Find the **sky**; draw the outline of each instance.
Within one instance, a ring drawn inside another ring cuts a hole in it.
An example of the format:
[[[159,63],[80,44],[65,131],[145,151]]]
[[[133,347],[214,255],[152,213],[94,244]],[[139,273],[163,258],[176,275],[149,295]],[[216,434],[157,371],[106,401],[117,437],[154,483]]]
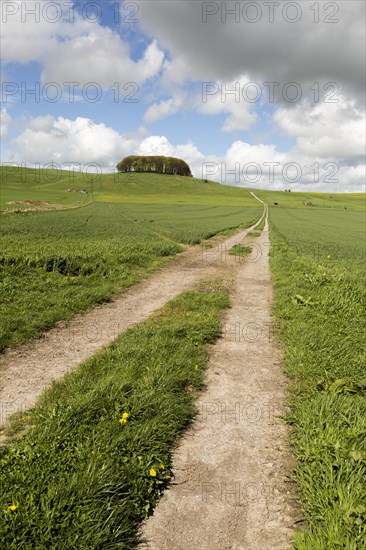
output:
[[[79,170],[90,168],[109,173],[124,156],[132,154],[177,156],[188,162],[195,177],[239,186],[283,190],[350,192],[365,191],[365,4],[363,0],[321,1],[246,1],[150,0],[138,1],[100,0],[95,1],[1,0],[2,43],[1,98],[2,164],[10,163],[29,166],[51,166]]]

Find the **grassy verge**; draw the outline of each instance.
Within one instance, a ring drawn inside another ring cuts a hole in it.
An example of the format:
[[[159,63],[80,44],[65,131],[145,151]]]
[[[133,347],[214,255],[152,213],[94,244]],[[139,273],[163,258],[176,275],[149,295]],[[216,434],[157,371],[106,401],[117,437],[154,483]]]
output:
[[[295,547],[299,550],[319,550],[345,548],[352,550],[360,550],[366,547],[366,383],[364,365],[365,318],[362,304],[365,297],[364,283],[363,244],[357,233],[363,223],[352,213],[337,216],[338,234],[333,231],[334,212],[314,214],[275,210],[271,214],[272,266],[275,282],[275,313],[279,320],[279,334],[285,346],[285,359],[287,371],[291,379],[289,403],[291,410],[288,420],[291,427],[291,441],[297,461],[296,476],[307,526],[306,530],[296,534]]]
[[[195,414],[194,393],[203,387],[204,370],[208,356],[208,344],[213,342],[220,334],[220,311],[228,306],[228,293],[217,283],[210,283],[194,291],[182,294],[146,323],[123,334],[113,344],[57,383],[45,393],[39,405],[22,420],[32,428],[10,447],[0,449],[0,535],[3,546],[9,550],[32,548],[54,550],[131,549],[136,543],[138,525],[154,505],[171,476],[170,465],[172,447]]]

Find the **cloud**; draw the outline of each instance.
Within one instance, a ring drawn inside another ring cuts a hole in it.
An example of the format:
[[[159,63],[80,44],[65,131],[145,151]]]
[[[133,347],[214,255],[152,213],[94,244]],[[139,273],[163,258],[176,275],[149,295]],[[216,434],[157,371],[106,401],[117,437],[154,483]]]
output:
[[[330,158],[318,160],[301,153],[295,149],[285,153],[278,151],[275,145],[252,145],[238,139],[230,146],[225,155],[219,158],[204,159],[203,164],[204,177],[223,183],[256,188],[278,190],[290,189],[294,191],[355,192],[365,191],[365,165],[364,160],[358,162],[351,166],[335,162]]]
[[[29,0],[25,2],[21,0],[3,0],[2,5],[3,28],[2,37],[2,55],[4,63],[16,62],[25,63],[36,61],[43,62],[54,53],[62,40],[68,40],[88,30],[88,24],[76,14],[72,21],[64,3],[59,0],[52,2],[54,9],[49,9],[45,14],[42,10],[42,3],[34,0]]]
[[[353,102],[345,100],[337,103],[320,103],[316,105],[300,104],[293,108],[279,108],[274,115],[274,120],[288,135],[297,137],[297,150],[302,154],[323,158],[334,158],[361,157],[365,151],[365,131],[366,125],[365,112],[357,108]]]
[[[147,110],[144,116],[144,120],[147,122],[155,122],[160,119],[176,114],[184,106],[185,102],[182,97],[172,97],[167,100],[163,100],[150,106]]]
[[[205,178],[223,183],[241,186],[268,189],[284,189],[316,191],[347,192],[364,191],[365,163],[356,159],[352,165],[344,163],[339,165],[330,158],[321,159],[315,164],[314,157],[303,153],[296,149],[285,153],[278,150],[274,144],[264,144],[252,145],[241,140],[234,141],[223,156],[211,155],[204,155],[193,142],[172,144],[165,135],[148,135],[144,127],[131,134],[120,133],[104,124],[98,124],[87,118],[78,117],[73,120],[62,117],[56,118],[50,115],[36,117],[28,120],[21,132],[11,143],[12,151],[5,160],[19,163],[44,164],[54,162],[61,166],[65,163],[85,164],[96,163],[106,171],[112,171],[115,164],[124,156],[132,154],[151,155],[163,155],[181,158],[188,162],[195,177]]]
[[[249,101],[242,101],[242,91],[246,85],[251,81],[247,76],[240,76],[237,80],[223,84],[218,82],[210,82],[202,85],[199,91],[195,90],[193,91],[178,87],[171,98],[161,101],[150,106],[145,113],[144,120],[147,122],[154,122],[158,120],[175,114],[180,111],[194,112],[207,115],[227,115],[221,130],[227,132],[237,132],[249,129],[257,121],[257,116],[254,110],[254,103]]]
[[[177,82],[187,79],[231,81],[244,72],[258,79],[282,83],[297,82],[306,87],[308,83],[333,81],[362,100],[363,95],[365,70],[364,53],[365,35],[364,31],[365,3],[354,0],[326,4],[319,3],[276,3],[271,21],[269,3],[252,2],[194,2],[182,0],[178,3],[158,0],[152,2],[138,1],[140,23],[145,32],[155,37],[170,53],[172,59],[168,71],[169,77]],[[204,12],[208,9],[215,13],[204,18]],[[225,13],[234,8],[238,9],[236,14]]]
[[[42,2],[31,0],[24,1],[18,0],[4,0],[3,11],[8,13],[2,40],[2,54],[4,63],[16,62],[25,64],[34,61],[41,63],[42,69],[42,79],[43,83],[54,82],[60,85],[67,82],[79,82],[81,87],[90,82],[95,82],[104,89],[118,82],[122,84],[129,82],[142,83],[159,73],[163,65],[164,55],[153,39],[137,61],[132,59],[128,42],[121,39],[120,35],[109,28],[101,26],[98,22],[92,23],[84,18],[75,10],[73,2],[63,2],[59,0],[45,4],[49,6],[45,13]],[[33,10],[38,16],[38,20],[29,13]]]
[[[1,139],[6,139],[8,135],[8,126],[11,121],[11,117],[10,116],[5,108],[4,107],[1,111],[0,124],[0,135]]]
[[[109,29],[98,29],[86,36],[80,36],[60,44],[52,56],[44,64],[43,78],[44,82],[55,82],[62,83],[70,81],[78,82],[83,86],[91,82],[96,82],[101,88],[108,88],[117,82],[123,85],[129,82],[141,84],[158,73],[162,66],[164,55],[157,46],[156,42],[152,42],[146,49],[141,59],[136,62],[129,58],[129,50],[128,45],[122,42],[119,37]]]
[[[222,130],[226,132],[236,132],[249,129],[257,120],[257,116],[254,110],[254,104],[248,101],[242,101],[242,92],[246,84],[250,82],[249,78],[245,76],[241,76],[235,80],[224,83],[215,82],[202,86],[202,92],[201,96],[198,100],[197,110],[202,113],[207,114],[227,114]]]
[[[141,155],[157,155],[172,156],[174,148],[169,142],[165,136],[150,136],[141,142],[137,149],[136,154]]]
[[[98,164],[102,167],[109,167],[136,148],[146,134],[143,127],[134,134],[121,134],[103,124],[98,124],[87,118],[78,117],[74,120],[61,117],[55,118],[51,116],[41,116],[30,119],[18,137],[14,139],[13,144],[15,151],[12,160],[19,162],[46,164],[52,162],[60,163],[73,162],[83,164],[93,162]]]

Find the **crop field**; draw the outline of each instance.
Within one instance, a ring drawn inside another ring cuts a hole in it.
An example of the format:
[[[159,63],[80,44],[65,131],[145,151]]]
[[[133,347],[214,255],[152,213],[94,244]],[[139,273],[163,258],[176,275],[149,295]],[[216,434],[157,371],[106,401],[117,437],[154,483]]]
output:
[[[101,203],[96,202],[76,209],[47,212],[32,212],[2,216],[0,231],[1,242],[0,265],[1,276],[0,335],[0,349],[22,342],[44,330],[51,328],[57,321],[69,319],[77,313],[85,310],[94,304],[108,299],[115,293],[137,282],[147,274],[161,266],[171,257],[183,249],[182,244],[196,244],[205,239],[232,228],[249,226],[261,216],[262,209],[246,190],[233,190],[239,192],[236,206],[220,205],[225,193],[218,184],[213,184],[210,197],[214,205],[164,204],[164,196],[161,204]],[[164,176],[164,186],[168,185],[174,177]],[[142,180],[140,192],[140,201],[144,194],[145,184]],[[23,199],[29,191],[23,189]],[[229,198],[232,191],[228,188]],[[32,172],[30,178],[35,179]]]
[[[296,460],[296,478],[306,521],[306,527],[295,536],[295,547],[299,550],[334,548],[357,550],[366,547],[366,439],[365,316],[365,212],[361,212],[364,202],[360,200],[338,197],[337,206],[341,210],[285,208],[271,207],[270,212],[272,249],[271,262],[275,283],[275,313],[278,319],[278,333],[283,345],[287,372],[290,378],[289,406],[291,410],[288,419],[291,429],[291,441]]]

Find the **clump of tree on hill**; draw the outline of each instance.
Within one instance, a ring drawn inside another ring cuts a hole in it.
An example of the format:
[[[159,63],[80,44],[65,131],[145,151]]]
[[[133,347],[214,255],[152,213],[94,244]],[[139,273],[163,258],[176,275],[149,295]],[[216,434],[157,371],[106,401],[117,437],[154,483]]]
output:
[[[178,158],[162,156],[127,156],[120,161],[117,165],[118,172],[150,172],[174,175],[188,176],[193,177],[189,165],[183,160]]]

